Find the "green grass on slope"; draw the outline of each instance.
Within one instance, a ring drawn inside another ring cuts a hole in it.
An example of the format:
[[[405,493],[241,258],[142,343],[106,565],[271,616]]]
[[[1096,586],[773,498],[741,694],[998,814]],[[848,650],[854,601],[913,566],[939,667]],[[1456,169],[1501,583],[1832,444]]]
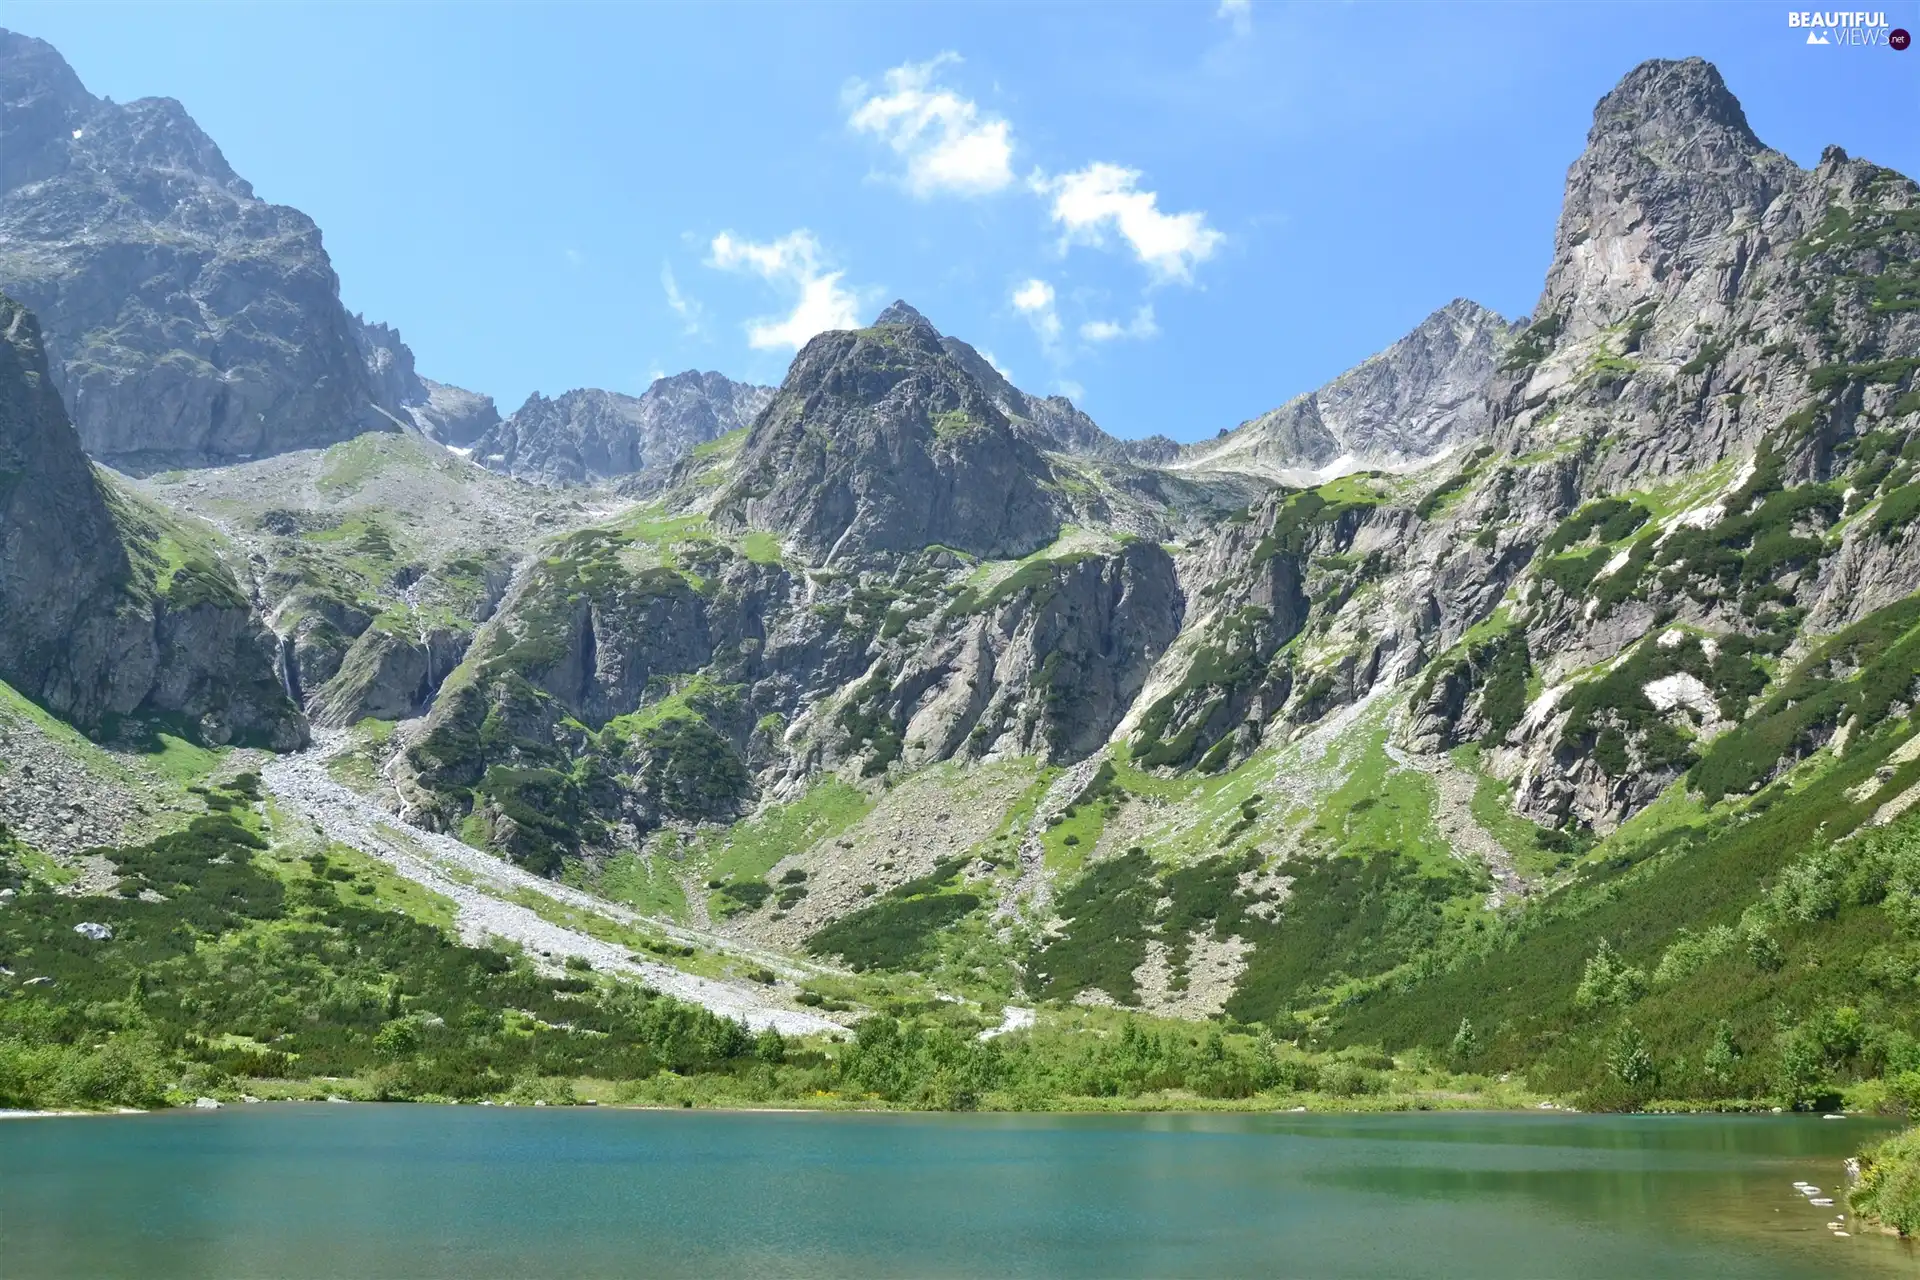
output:
[[[0,719],[25,720],[90,772],[123,779],[146,777],[185,786],[203,781],[228,758],[231,747],[207,748],[190,741],[183,726],[162,727],[166,722],[114,722],[109,726],[119,735],[113,748],[97,744],[5,683],[0,681]]]
[[[756,880],[765,876],[783,857],[804,851],[820,840],[836,836],[860,820],[871,809],[873,801],[866,793],[834,776],[819,780],[800,798],[786,804],[770,806],[727,829],[722,835],[703,835],[694,852],[706,854],[712,877],[725,880]]]
[[[1370,732],[1343,782],[1323,805],[1307,835],[1342,851],[1368,854],[1379,850],[1407,857],[1436,874],[1447,875],[1456,867],[1450,847],[1433,822],[1434,784],[1426,774],[1396,765],[1385,753],[1383,727]]]
[[[1882,770],[1890,754],[1914,732],[1910,721],[1854,746],[1840,762],[1820,761],[1776,784],[1743,810],[1672,822],[1605,841],[1574,884],[1513,921],[1481,950],[1426,978],[1373,994],[1339,1016],[1336,1034],[1341,1041],[1446,1047],[1466,1019],[1478,1032],[1477,1068],[1529,1070],[1535,1088],[1591,1091],[1596,1100],[1616,1105],[1650,1098],[1783,1097],[1804,1101],[1909,1060],[1920,1067],[1920,952],[1877,876],[1841,889],[1843,853],[1870,846],[1856,840],[1821,851],[1857,830],[1891,796],[1920,780],[1920,761]],[[1762,896],[1792,877],[1832,883],[1820,909],[1773,911]],[[1909,819],[1900,838],[1915,840],[1915,820]]]
[[[954,924],[981,904],[978,894],[949,888],[967,859],[965,855],[940,861],[928,874],[894,887],[873,904],[849,913],[811,935],[805,945],[815,955],[842,957],[856,972],[871,969],[908,969],[920,963],[936,933]]]
[[[676,864],[661,851],[657,850],[644,858],[630,852],[620,854],[609,860],[596,877],[584,877],[583,886],[604,897],[631,905],[645,914],[677,920],[685,919],[687,911],[686,891],[674,869]],[[585,864],[569,863],[569,871]]]
[[[333,1078],[353,1079],[363,1097],[490,1097],[584,1075],[641,1081],[663,1070],[741,1075],[778,1062],[737,1023],[631,988],[603,987],[586,971],[553,978],[505,951],[458,946],[440,929],[384,904],[378,878],[322,849],[309,850],[302,875],[268,855],[251,808],[258,781],[244,775],[233,788],[207,791],[208,811],[185,829],[145,845],[109,851],[123,883],[111,897],[66,897],[26,881],[0,832],[0,879],[20,895],[0,916],[0,948],[12,972],[0,980],[0,1106],[156,1106],[201,1092],[236,1092],[256,1080],[313,1081],[322,1093],[342,1088]],[[105,925],[112,936],[96,940],[74,931],[82,923]]]

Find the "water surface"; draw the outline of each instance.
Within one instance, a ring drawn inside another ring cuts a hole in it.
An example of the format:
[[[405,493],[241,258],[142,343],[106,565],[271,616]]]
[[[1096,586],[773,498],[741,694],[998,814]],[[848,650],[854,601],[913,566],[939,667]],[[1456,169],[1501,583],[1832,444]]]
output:
[[[1834,1237],[1825,1225],[1835,1210],[1812,1207],[1790,1184],[1798,1178],[1840,1192],[1842,1158],[1875,1131],[1866,1122],[1780,1117],[1632,1117],[1513,1114],[1350,1116],[973,1116],[758,1114],[425,1106],[258,1106],[210,1112],[0,1122],[0,1272],[11,1277],[59,1276],[1136,1275],[1799,1277],[1920,1275],[1912,1248],[1881,1236]]]

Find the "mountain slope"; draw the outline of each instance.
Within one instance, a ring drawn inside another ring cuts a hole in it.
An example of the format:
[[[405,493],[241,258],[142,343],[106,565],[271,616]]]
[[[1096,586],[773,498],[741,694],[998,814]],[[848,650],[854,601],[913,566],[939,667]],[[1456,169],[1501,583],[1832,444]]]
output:
[[[131,468],[238,458],[327,444],[410,420],[409,406],[431,403],[397,334],[347,314],[319,230],[302,212],[259,200],[178,102],[155,97],[121,105],[92,96],[50,44],[0,29],[0,285],[42,319],[51,367],[89,454]]]
[[[270,644],[208,530],[190,528],[109,485],[89,465],[53,387],[37,324],[29,311],[0,294],[0,553],[0,678],[69,721],[98,732],[125,716],[183,717],[194,737],[216,744],[237,740],[286,749],[305,744],[307,726],[274,677]]]
[[[1430,463],[1453,450],[1476,443],[1492,420],[1485,396],[1486,386],[1509,332],[1502,318],[1470,301],[1459,298],[1428,317],[1407,336],[1325,386],[1243,424],[1214,441],[1188,446],[1171,465],[1179,469],[1217,469],[1246,471],[1289,484],[1312,484],[1358,470],[1406,471]]]
[[[1351,1097],[1419,1064],[1514,1072],[1605,1106],[1671,1099],[1812,1102],[1915,1068],[1912,815],[1920,793],[1920,187],[1833,148],[1809,171],[1761,144],[1712,66],[1693,59],[1640,65],[1597,105],[1586,149],[1573,166],[1542,299],[1524,330],[1460,301],[1326,387],[1193,449],[1113,441],[1070,404],[1020,393],[976,350],[898,302],[865,329],[817,335],[744,430],[695,429],[655,454],[639,404],[594,392],[535,402],[488,432],[527,474],[597,481],[638,460],[638,478],[589,496],[488,472],[410,433],[370,434],[314,452],[152,480],[140,490],[221,519],[253,556],[254,588],[285,636],[280,669],[324,724],[354,726],[340,773],[465,858],[453,837],[705,936],[847,969],[830,999],[892,1009],[1033,1001],[1051,1028],[1121,1026],[1110,1010],[1258,1024],[1273,1037],[1336,1048],[1327,1087]],[[384,396],[433,396],[390,329],[360,324],[355,349]],[[71,557],[83,562],[106,535],[78,523]],[[87,470],[69,449],[61,490]]]
[[[494,470],[543,483],[588,484],[665,471],[693,448],[750,424],[771,397],[773,389],[734,382],[718,373],[689,371],[657,380],[638,398],[595,389],[572,390],[552,400],[534,393],[516,412],[472,441],[473,457]]]

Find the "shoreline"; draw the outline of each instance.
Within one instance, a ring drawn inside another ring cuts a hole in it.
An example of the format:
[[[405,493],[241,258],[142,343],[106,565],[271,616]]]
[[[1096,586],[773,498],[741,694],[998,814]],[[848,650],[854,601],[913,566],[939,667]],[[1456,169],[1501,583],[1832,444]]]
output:
[[[1783,1111],[1774,1107],[1668,1109],[1624,1112],[1590,1111],[1565,1105],[1401,1106],[1334,1107],[1299,1105],[1280,1107],[1177,1105],[1158,1107],[980,1107],[964,1110],[942,1110],[871,1105],[768,1105],[678,1106],[667,1103],[587,1101],[568,1103],[431,1100],[387,1100],[332,1097],[253,1099],[210,1107],[181,1106],[152,1108],[78,1109],[0,1109],[0,1121],[87,1117],[132,1117],[252,1107],[351,1105],[430,1108],[448,1106],[495,1109],[592,1110],[745,1115],[857,1114],[916,1116],[1063,1116],[1076,1115],[1155,1116],[1246,1115],[1250,1116],[1477,1115],[1598,1116],[1669,1118],[1689,1116],[1746,1116],[1771,1119],[1837,1119],[1898,1122],[1893,1118],[1861,1112],[1842,1115]]]

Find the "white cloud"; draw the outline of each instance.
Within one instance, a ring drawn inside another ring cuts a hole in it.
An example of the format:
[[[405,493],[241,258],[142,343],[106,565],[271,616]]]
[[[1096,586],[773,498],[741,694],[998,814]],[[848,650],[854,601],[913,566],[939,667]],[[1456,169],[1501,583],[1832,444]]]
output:
[[[822,266],[820,245],[811,232],[802,228],[771,242],[756,242],[739,239],[724,231],[712,240],[709,265],[724,270],[749,272],[797,297],[792,311],[783,318],[761,318],[746,325],[750,346],[759,349],[785,347],[796,350],[821,331],[859,328],[857,295],[841,285],[844,271],[828,271]]]
[[[1084,400],[1086,394],[1084,386],[1076,381],[1065,379],[1060,379],[1055,381],[1055,388],[1057,392],[1076,402]]]
[[[913,195],[924,199],[937,194],[981,195],[999,192],[1013,183],[1011,125],[1004,119],[982,112],[975,102],[934,82],[941,66],[961,61],[950,51],[923,63],[907,63],[884,73],[885,90],[871,93],[869,86],[856,82],[848,92],[850,128],[879,137],[906,162],[905,185]]]
[[[1252,34],[1252,7],[1251,0],[1220,0],[1215,17],[1230,24],[1235,35],[1243,37]]]
[[[689,298],[682,293],[670,265],[662,264],[661,282],[669,307],[682,321],[684,334],[691,336],[701,332],[702,308],[697,300]]]
[[[979,353],[1000,376],[1010,382],[1014,382],[1014,376],[1008,367],[1002,364],[991,351],[984,348],[978,348]]]
[[[1121,338],[1144,339],[1152,338],[1159,333],[1152,305],[1142,305],[1135,313],[1132,319],[1124,324],[1116,321],[1104,320],[1088,321],[1082,325],[1079,332],[1082,338],[1091,342],[1106,342]]]
[[[1061,323],[1055,307],[1055,290],[1045,281],[1036,278],[1028,280],[1012,292],[1011,301],[1016,310],[1025,315],[1044,345],[1050,345],[1058,339],[1061,331]]]
[[[1107,163],[1093,163],[1086,168],[1050,179],[1036,176],[1033,186],[1052,197],[1051,218],[1063,226],[1067,240],[1102,244],[1110,231],[1117,231],[1141,261],[1161,280],[1191,281],[1193,266],[1211,257],[1225,237],[1208,225],[1203,211],[1169,214],[1159,210],[1157,192],[1138,190],[1139,171]]]

